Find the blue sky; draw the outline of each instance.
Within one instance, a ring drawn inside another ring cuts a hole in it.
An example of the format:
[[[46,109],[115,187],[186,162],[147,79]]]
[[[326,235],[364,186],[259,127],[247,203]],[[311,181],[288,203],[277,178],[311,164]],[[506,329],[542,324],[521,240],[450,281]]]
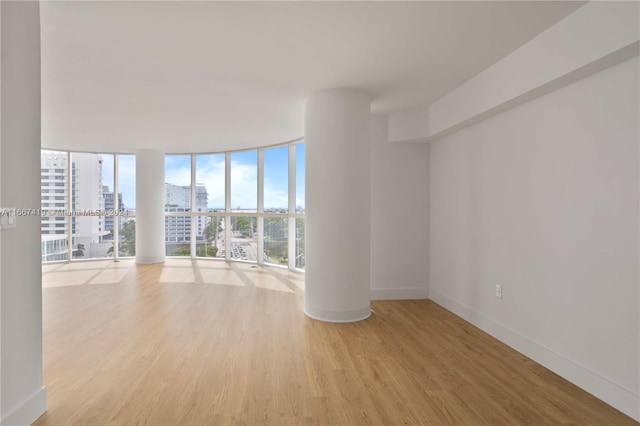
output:
[[[123,202],[126,209],[135,209],[135,155],[118,155],[118,178],[119,190],[123,195]],[[114,191],[114,156],[111,154],[102,154],[102,175],[103,185],[108,186],[110,191]]]
[[[257,150],[235,152],[231,153],[231,203],[232,209],[253,210],[257,209]],[[288,146],[264,149],[265,208],[287,208],[288,182]],[[225,158],[224,154],[196,155],[196,182],[205,184],[207,188],[209,208],[224,208],[224,192]],[[165,182],[180,185],[189,185],[191,173],[190,155],[166,155],[165,160]],[[297,144],[296,153],[297,170],[296,177],[296,205],[304,207],[304,143]],[[125,193],[123,192],[125,199],[125,205],[128,206]]]
[[[264,153],[264,179],[265,183],[264,194],[264,209],[275,208],[288,208],[288,146],[284,146],[265,150]]]
[[[255,210],[257,206],[257,150],[235,152],[231,153],[231,204],[233,209]],[[264,208],[288,208],[288,146],[264,149]],[[196,182],[205,184],[207,188],[209,208],[224,208],[225,154],[205,154],[196,156]],[[118,180],[119,192],[122,193],[125,209],[136,209],[136,174],[135,155],[118,154]],[[191,176],[191,161],[189,155],[166,155],[165,160],[165,182],[181,185],[189,185]],[[303,142],[296,145],[296,206],[304,207],[304,174],[305,146]],[[108,186],[111,192],[114,188],[114,154],[102,154],[102,184]]]

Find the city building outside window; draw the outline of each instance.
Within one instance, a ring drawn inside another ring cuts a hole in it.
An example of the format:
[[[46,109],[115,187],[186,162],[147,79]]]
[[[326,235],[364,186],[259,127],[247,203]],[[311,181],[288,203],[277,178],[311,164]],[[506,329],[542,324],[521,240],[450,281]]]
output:
[[[252,150],[205,154],[170,154],[165,156],[165,240],[167,256],[198,257],[286,266],[292,269],[304,269],[304,141]],[[50,262],[135,256],[135,154],[89,153],[43,150],[41,154],[42,262]],[[77,214],[86,211],[102,212],[95,215]]]

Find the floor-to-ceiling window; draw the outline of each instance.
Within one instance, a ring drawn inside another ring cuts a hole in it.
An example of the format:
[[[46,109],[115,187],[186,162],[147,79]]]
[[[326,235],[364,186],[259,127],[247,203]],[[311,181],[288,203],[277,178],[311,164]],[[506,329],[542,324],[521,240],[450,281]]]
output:
[[[203,154],[194,156],[195,170],[196,196],[198,202],[197,215],[193,218],[196,250],[195,255],[199,257],[225,258],[225,218],[226,168],[225,153],[220,154]]]
[[[191,256],[191,217],[188,213],[199,206],[192,197],[191,155],[165,155],[165,162],[165,235],[166,254],[170,256]]]
[[[304,142],[300,141],[271,147],[221,153],[187,154],[169,154],[165,156],[165,243],[167,256],[204,257],[285,266],[294,269],[304,269]],[[67,152],[43,150],[41,156],[42,262],[125,257],[135,256],[135,190],[135,155],[129,154]]]
[[[41,208],[42,262],[53,261],[110,258],[116,256],[125,257],[135,255],[135,155],[117,155],[110,153],[85,153],[42,150],[41,155]]]
[[[70,191],[69,184],[70,178],[69,153],[58,151],[41,151],[41,207],[42,211],[41,224],[41,253],[43,262],[68,260],[70,255],[69,248],[69,238],[70,232],[69,219],[64,213],[70,209]]]
[[[289,231],[288,227],[289,197],[289,145],[264,149],[263,153],[264,167],[263,192],[264,196],[263,211],[265,215],[263,219],[263,257],[265,263],[287,265],[289,261],[288,239]]]
[[[114,189],[114,194],[117,194],[117,209],[118,214],[114,219],[117,224],[115,231],[115,239],[119,243],[113,247],[116,251],[113,256],[122,257],[131,257],[135,256],[135,233],[136,189],[136,160],[135,155],[125,154],[118,154],[116,157],[116,182],[117,190]]]
[[[294,248],[295,257],[294,268],[300,269],[304,269],[305,263],[305,220],[304,216],[305,210],[305,146],[303,142],[294,145],[295,163],[294,169],[295,181],[295,187],[293,191],[295,195],[295,234]]]
[[[229,225],[226,234],[225,254],[228,260],[243,260],[255,262],[259,261],[258,254],[259,250],[258,246],[257,223],[258,201],[258,150],[248,150],[245,151],[227,153],[229,169],[229,182],[228,187],[230,195],[226,210],[229,214],[227,221]]]
[[[113,195],[114,181],[114,154],[74,153],[70,154],[71,162],[71,209],[74,213],[71,217],[71,236],[72,258],[79,259],[113,257],[113,216],[109,216],[111,229],[107,229],[105,202],[105,196]]]

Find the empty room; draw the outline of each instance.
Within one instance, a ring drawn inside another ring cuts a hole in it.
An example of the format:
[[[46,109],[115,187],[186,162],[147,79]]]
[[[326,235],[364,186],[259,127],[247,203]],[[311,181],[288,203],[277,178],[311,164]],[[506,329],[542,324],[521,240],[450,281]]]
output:
[[[0,425],[359,425],[640,424],[640,1],[32,1],[0,1]]]

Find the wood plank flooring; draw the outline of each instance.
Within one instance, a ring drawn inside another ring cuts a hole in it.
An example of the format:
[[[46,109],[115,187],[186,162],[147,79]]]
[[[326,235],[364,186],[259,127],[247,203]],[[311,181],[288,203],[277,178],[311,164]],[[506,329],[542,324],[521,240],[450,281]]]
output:
[[[48,388],[48,411],[35,424],[40,425],[200,425],[223,424],[252,425],[348,425],[451,424],[474,425],[531,424],[638,424],[626,416],[496,340],[429,300],[372,302],[373,317],[354,324],[332,324],[311,320],[303,314],[304,275],[277,268],[202,260],[170,259],[163,265],[136,265],[131,261],[43,265],[44,383]]]

